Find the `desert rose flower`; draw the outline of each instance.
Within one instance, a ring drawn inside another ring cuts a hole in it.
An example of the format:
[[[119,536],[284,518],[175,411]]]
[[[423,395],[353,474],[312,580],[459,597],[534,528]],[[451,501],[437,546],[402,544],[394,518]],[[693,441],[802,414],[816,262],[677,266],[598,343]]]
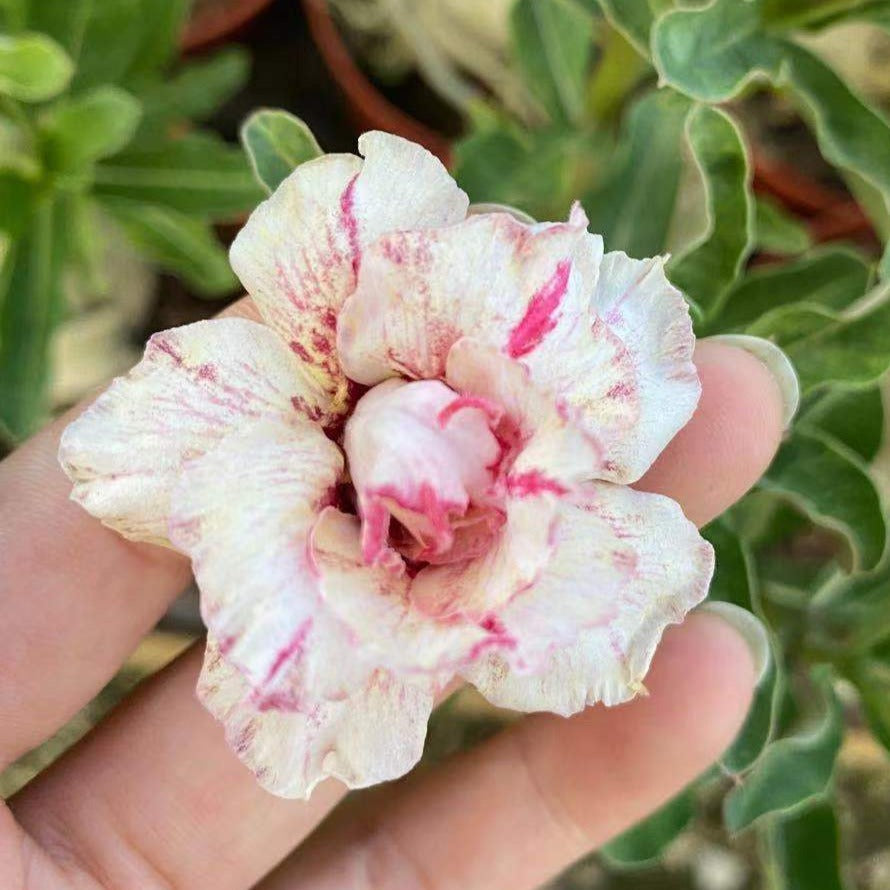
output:
[[[232,263],[264,321],[231,318],[201,322],[154,335],[140,364],[99,398],[64,434],[60,455],[77,503],[128,538],[175,547],[191,558],[209,634],[198,696],[222,723],[231,747],[272,793],[305,798],[328,775],[356,788],[402,775],[418,760],[435,696],[456,676],[467,679],[496,705],[568,715],[598,701],[611,706],[638,695],[661,633],[705,596],[713,565],[712,551],[674,501],[631,488],[692,414],[701,390],[692,358],[694,339],[685,301],[665,278],[662,260],[607,253],[577,205],[566,223],[528,224],[505,212],[469,213],[467,198],[435,158],[416,145],[382,133],[368,133],[358,141],[362,156],[327,155],[299,167],[251,217],[232,246]]]

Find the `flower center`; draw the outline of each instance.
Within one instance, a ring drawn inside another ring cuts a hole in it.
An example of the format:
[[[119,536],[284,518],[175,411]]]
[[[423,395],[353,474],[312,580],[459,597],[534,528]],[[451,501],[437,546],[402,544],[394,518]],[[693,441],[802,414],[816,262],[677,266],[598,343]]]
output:
[[[500,420],[500,409],[484,400],[460,396],[440,381],[389,380],[375,387],[363,396],[346,425],[344,444],[362,525],[362,549],[364,562],[404,571],[406,561],[438,564],[469,559],[483,553],[504,521],[495,490],[505,449],[495,432]]]

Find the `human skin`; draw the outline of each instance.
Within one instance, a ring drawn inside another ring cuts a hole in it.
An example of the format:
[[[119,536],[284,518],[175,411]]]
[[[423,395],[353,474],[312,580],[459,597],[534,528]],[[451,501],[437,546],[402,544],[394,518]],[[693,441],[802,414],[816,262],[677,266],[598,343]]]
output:
[[[568,720],[550,715],[528,715],[488,741],[432,770],[417,770],[402,780],[355,795],[315,832],[316,826],[343,796],[342,786],[328,780],[305,802],[279,799],[263,791],[227,748],[221,729],[193,696],[202,654],[197,646],[143,686],[90,736],[0,809],[0,887],[18,890],[107,890],[114,888],[214,890],[326,888],[408,890],[520,890],[536,886],[657,807],[718,758],[744,719],[755,680],[755,666],[746,644],[730,625],[703,612],[667,632],[646,681],[649,695],[613,709],[594,707]],[[51,425],[0,464],[0,589],[3,593],[3,644],[0,648],[0,769],[49,736],[104,685],[189,579],[187,561],[170,550],[126,542],[67,500],[70,486],[57,463],[58,438],[70,416]],[[704,391],[696,413],[638,485],[674,497],[700,526],[736,502],[766,469],[782,436],[782,403],[779,388],[763,364],[737,347],[702,340],[695,353]],[[250,303],[243,300],[228,312],[254,317]]]

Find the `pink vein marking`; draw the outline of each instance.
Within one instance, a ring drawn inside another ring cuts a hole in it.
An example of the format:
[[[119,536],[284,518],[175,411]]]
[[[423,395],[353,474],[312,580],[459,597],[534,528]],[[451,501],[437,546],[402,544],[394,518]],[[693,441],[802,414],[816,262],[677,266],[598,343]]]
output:
[[[277,652],[275,659],[269,669],[264,684],[272,681],[285,664],[301,655],[308,635],[313,622],[311,618],[303,622],[289,642]]]
[[[340,200],[340,207],[343,225],[346,232],[352,256],[352,263],[354,274],[358,273],[361,260],[361,246],[359,240],[358,223],[354,213],[355,196],[354,192],[358,173],[349,182],[342,194]]]
[[[533,469],[525,472],[508,476],[506,482],[510,495],[521,498],[537,496],[545,493],[549,493],[561,496],[568,493],[568,489],[555,480],[547,477],[539,470]]]
[[[156,336],[150,342],[157,350],[166,354],[171,358],[176,365],[181,366],[184,360],[182,356],[168,340],[162,337]]]
[[[571,260],[563,260],[558,263],[552,276],[535,293],[530,300],[523,317],[510,333],[506,349],[508,355],[512,358],[518,358],[527,354],[539,345],[547,334],[556,326],[559,317],[554,317],[567,290],[571,266]]]
[[[441,428],[445,428],[453,417],[463,409],[477,409],[483,411],[492,423],[497,424],[501,418],[503,412],[501,408],[493,402],[483,397],[464,395],[456,398],[441,410],[436,418]]]

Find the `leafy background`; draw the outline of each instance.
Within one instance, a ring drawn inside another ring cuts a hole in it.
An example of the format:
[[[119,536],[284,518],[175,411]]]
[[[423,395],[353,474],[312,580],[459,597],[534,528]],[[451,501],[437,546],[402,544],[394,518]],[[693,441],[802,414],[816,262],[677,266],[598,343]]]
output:
[[[890,751],[890,567],[882,481],[885,420],[882,380],[890,362],[890,130],[884,112],[872,106],[811,48],[811,39],[842,22],[866,22],[890,28],[890,3],[873,0],[515,0],[510,9],[506,58],[513,76],[509,101],[494,87],[469,94],[452,157],[455,174],[474,200],[512,204],[538,218],[561,218],[579,197],[608,245],[640,257],[670,251],[669,275],[688,296],[698,334],[755,334],[780,344],[795,364],[804,393],[801,409],[766,477],[743,501],[705,530],[719,555],[711,597],[743,605],[768,626],[772,655],[745,726],[721,762],[657,813],[561,878],[559,886],[690,886],[667,878],[684,844],[693,846],[700,867],[725,877],[731,861],[717,856],[730,843],[759,868],[731,886],[834,889],[862,879],[879,888],[890,872],[854,870],[838,849],[868,853],[890,843],[872,809],[888,805],[890,788],[868,788],[853,754],[865,724],[877,743]],[[9,437],[18,440],[42,423],[50,408],[51,341],[66,323],[121,297],[107,279],[111,245],[128,244],[127,272],[146,262],[208,295],[230,295],[234,286],[216,223],[235,222],[297,165],[322,151],[308,126],[289,111],[265,109],[250,116],[240,131],[245,153],[202,124],[246,83],[248,59],[235,47],[182,62],[175,46],[189,4],[185,0],[51,3],[0,0],[0,417]],[[849,242],[823,241],[821,230],[754,187],[754,170],[766,147],[757,120],[764,103],[778,103],[805,126],[823,177],[856,198],[872,229]],[[504,720],[465,695],[445,705],[432,727],[428,757],[440,757],[495,729]],[[142,674],[151,657],[132,665],[50,750],[66,745]],[[47,759],[39,751],[5,778],[10,790]],[[158,637],[146,645],[166,658],[181,646],[181,639]],[[868,820],[885,836],[869,841]]]

